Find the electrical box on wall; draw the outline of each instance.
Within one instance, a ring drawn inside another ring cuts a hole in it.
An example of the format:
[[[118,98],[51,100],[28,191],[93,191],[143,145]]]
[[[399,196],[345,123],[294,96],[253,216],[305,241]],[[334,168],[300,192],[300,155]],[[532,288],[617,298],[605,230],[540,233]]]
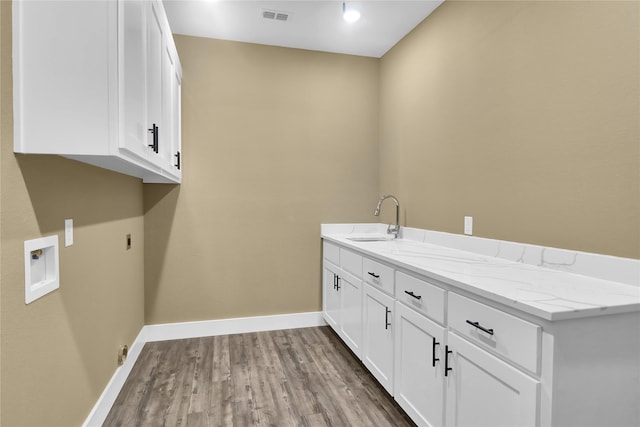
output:
[[[59,288],[59,254],[58,235],[25,241],[24,246],[25,272],[25,305],[30,303],[54,290]]]

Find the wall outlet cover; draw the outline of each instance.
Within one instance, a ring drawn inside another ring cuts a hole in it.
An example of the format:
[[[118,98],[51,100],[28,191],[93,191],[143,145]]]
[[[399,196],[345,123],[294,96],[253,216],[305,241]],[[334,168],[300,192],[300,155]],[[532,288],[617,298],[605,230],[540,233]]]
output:
[[[65,219],[65,247],[67,247],[73,245],[73,219]]]
[[[467,235],[472,235],[473,233],[473,217],[469,216],[465,216],[464,219],[464,234]]]

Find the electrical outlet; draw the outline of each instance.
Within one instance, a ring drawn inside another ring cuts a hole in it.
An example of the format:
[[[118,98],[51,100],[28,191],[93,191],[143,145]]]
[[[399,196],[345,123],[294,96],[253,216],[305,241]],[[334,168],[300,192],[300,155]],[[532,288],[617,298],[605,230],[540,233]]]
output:
[[[132,240],[131,239],[131,234],[127,234],[126,237],[126,248],[127,250],[131,249]]]
[[[473,233],[473,217],[469,216],[465,216],[464,219],[464,234],[468,235],[472,235]]]

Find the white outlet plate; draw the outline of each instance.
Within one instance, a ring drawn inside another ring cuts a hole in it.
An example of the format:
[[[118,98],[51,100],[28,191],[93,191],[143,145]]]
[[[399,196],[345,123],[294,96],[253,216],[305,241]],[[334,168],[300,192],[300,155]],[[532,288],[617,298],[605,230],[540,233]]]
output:
[[[465,216],[464,219],[464,234],[467,235],[472,235],[473,233],[473,217],[469,216]]]
[[[67,247],[73,245],[73,219],[65,219],[65,247]]]

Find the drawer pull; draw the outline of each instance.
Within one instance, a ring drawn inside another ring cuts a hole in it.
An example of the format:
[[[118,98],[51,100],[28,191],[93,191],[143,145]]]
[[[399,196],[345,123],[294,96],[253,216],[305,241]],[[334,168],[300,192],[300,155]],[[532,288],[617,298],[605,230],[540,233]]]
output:
[[[385,329],[389,329],[388,328],[391,324],[390,325],[388,317],[391,312],[388,307],[385,307],[386,312],[385,313]]]
[[[452,351],[448,349],[448,345],[446,345],[445,348],[445,374],[444,372],[445,377],[448,376],[448,372],[453,370],[449,365],[448,358],[449,360],[448,355],[452,353]]]
[[[466,324],[467,323],[484,332],[490,335],[494,335],[494,330],[492,329],[486,328],[480,325],[479,322],[473,322],[469,320],[466,320]]]
[[[412,292],[414,291],[407,291],[405,290],[404,292],[414,298],[420,300],[422,298],[421,295],[416,295]]]
[[[377,279],[381,276],[372,272],[368,272],[368,274]]]
[[[437,358],[436,357],[436,346],[441,344],[435,339],[437,338],[433,337],[432,348],[432,366],[435,367],[436,365],[436,361],[438,361],[441,359]]]
[[[336,275],[336,290],[339,291],[341,286],[340,287],[340,282],[338,282],[342,279],[340,277]]]

